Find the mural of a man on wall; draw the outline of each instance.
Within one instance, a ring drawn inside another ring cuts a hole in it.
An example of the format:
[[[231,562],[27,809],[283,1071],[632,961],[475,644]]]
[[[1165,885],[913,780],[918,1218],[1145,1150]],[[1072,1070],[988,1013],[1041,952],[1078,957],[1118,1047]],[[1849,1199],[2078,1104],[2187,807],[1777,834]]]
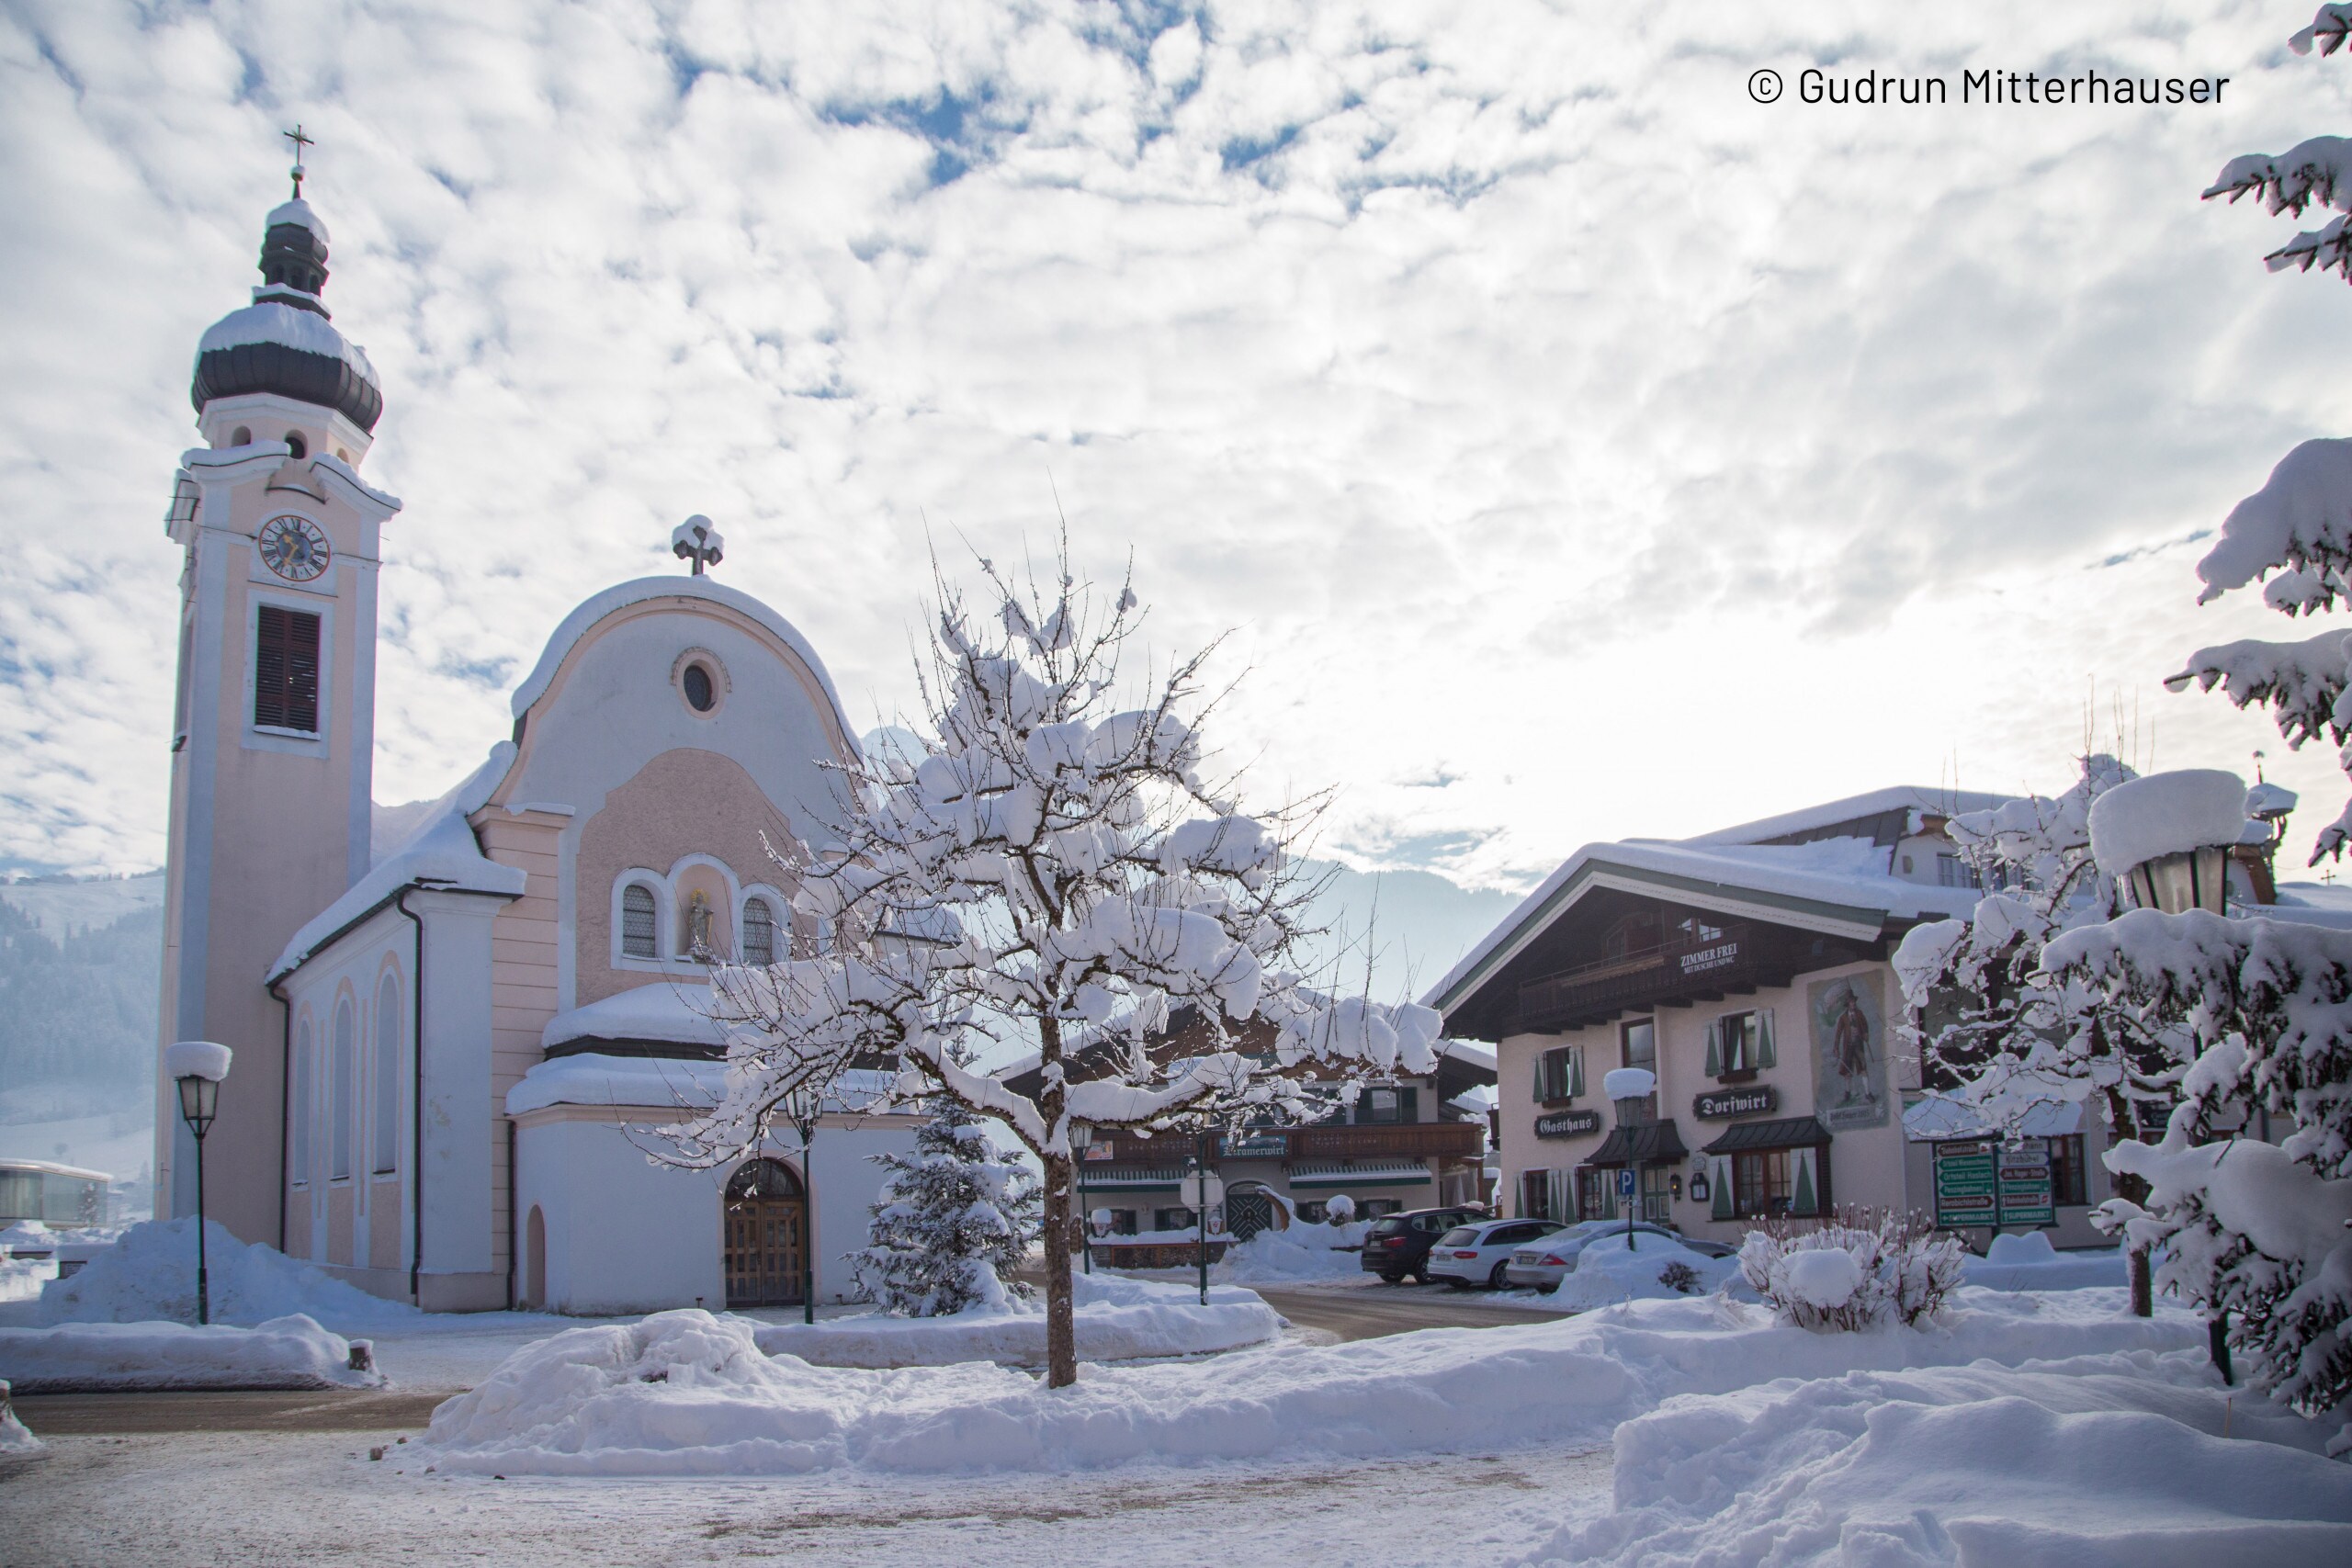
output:
[[[1885,1074],[1883,1010],[1878,974],[1869,973],[1815,983],[1807,992],[1815,1063],[1816,1114],[1831,1131],[1884,1125],[1890,1113]]]

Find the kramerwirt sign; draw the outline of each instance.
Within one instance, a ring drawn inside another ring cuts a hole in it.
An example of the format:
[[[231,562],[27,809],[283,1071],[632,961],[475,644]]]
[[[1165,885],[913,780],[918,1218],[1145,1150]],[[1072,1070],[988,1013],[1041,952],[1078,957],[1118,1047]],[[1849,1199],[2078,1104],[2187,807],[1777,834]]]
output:
[[[1534,1135],[1544,1138],[1560,1138],[1582,1135],[1597,1132],[1600,1129],[1600,1117],[1596,1110],[1574,1110],[1539,1116],[1534,1122]]]
[[[1769,1084],[1732,1090],[1699,1094],[1692,1102],[1694,1115],[1700,1120],[1716,1120],[1770,1113],[1778,1108],[1777,1089]]]

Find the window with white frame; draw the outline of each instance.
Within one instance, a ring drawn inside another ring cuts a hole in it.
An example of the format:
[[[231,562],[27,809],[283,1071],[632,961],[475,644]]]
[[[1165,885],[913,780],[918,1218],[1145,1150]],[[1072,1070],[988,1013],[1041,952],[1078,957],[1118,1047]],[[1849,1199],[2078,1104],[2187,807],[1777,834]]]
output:
[[[755,896],[746,900],[743,910],[741,961],[747,964],[770,965],[775,962],[775,941],[776,924],[772,908],[766,899]]]
[[[348,998],[339,1001],[334,1021],[330,1145],[332,1179],[349,1179],[353,1170],[351,1142],[355,1096],[354,1069],[356,1022]]]
[[[1583,1052],[1580,1046],[1561,1046],[1544,1051],[1536,1057],[1535,1099],[1539,1103],[1573,1100],[1584,1092]]]
[[[1756,1071],[1777,1065],[1773,1010],[1762,1009],[1724,1014],[1710,1022],[1706,1030],[1706,1076],[1724,1080],[1751,1077]]]
[[[626,957],[654,960],[659,957],[659,921],[657,902],[652,889],[640,883],[631,883],[624,888],[621,903],[621,952]]]
[[[397,1139],[401,1010],[397,976],[387,972],[379,984],[373,1042],[372,1136],[373,1173],[385,1174],[397,1170]]]
[[[311,1176],[311,1125],[314,1113],[311,1025],[307,1016],[299,1027],[292,1067],[292,1083],[289,1098],[291,1109],[291,1139],[290,1180],[297,1185],[307,1185]]]

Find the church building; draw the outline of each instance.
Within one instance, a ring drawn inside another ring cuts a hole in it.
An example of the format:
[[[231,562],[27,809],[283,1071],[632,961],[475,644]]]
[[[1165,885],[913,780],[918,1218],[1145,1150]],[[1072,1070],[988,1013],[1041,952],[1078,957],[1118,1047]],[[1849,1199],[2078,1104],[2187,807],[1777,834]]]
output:
[[[868,1156],[911,1149],[918,1119],[827,1104],[808,1149],[790,1130],[732,1168],[691,1172],[655,1164],[646,1131],[711,1102],[724,1042],[708,1014],[707,956],[772,962],[811,933],[795,918],[789,860],[831,848],[835,774],[857,746],[821,660],[775,609],[706,575],[721,542],[699,518],[677,536],[692,572],[619,583],[567,615],[512,700],[513,733],[439,800],[388,809],[371,799],[379,573],[400,502],[360,477],[385,403],[377,373],[324,306],[328,233],[299,191],[268,215],[254,299],[202,335],[190,389],[202,444],[182,457],[166,527],[184,553],[171,779],[162,1040],[218,1040],[235,1053],[204,1151],[207,1213],[243,1240],[278,1247],[370,1292],[436,1311],[530,1306],[584,1313],[798,1303],[810,1263],[819,1300],[854,1294],[844,1255],[861,1245],[881,1174]],[[158,1213],[196,1212],[196,1150],[169,1083],[159,1083]]]

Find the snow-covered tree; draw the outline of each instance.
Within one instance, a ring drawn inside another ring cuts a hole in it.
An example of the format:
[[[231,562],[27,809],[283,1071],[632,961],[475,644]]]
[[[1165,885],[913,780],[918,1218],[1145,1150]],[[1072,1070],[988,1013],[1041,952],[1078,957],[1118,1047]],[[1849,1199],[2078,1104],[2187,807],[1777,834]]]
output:
[[[2272,214],[2285,212],[2300,218],[2310,208],[2352,215],[2352,138],[2323,136],[2306,140],[2283,155],[2248,154],[2231,160],[2203,197],[2227,196],[2233,203],[2246,196],[2258,196]],[[2302,231],[2265,259],[2272,271],[2286,269],[2335,271],[2352,283],[2352,219],[2340,215],[2321,229]],[[2289,45],[2297,54],[2309,54],[2316,43],[2323,57],[2335,53],[2352,29],[2352,4],[2332,3],[2320,6],[2312,25],[2292,36]]]
[[[2110,1142],[2132,1137],[2173,1104],[2193,1049],[2187,1031],[2172,1019],[2110,999],[2101,987],[2049,976],[2041,970],[2045,948],[2064,931],[2109,921],[2125,907],[2114,880],[2098,867],[2090,849],[2089,807],[2104,792],[2135,774],[2109,754],[2085,757],[2079,782],[2056,797],[2030,796],[1951,818],[1947,831],[1988,893],[1968,918],[1925,923],[1908,932],[1892,961],[1906,1001],[1905,1033],[1919,1051],[1924,1079],[1997,1129],[2015,1129],[2037,1106],[2079,1104],[2101,1117]],[[2128,1254],[2133,1309],[2144,1316],[2153,1311],[2148,1251],[2134,1244]],[[2145,1187],[2135,1176],[2120,1176],[2118,1188],[2129,1198],[2144,1198]]]
[[[1018,1291],[1012,1276],[1039,1229],[1040,1193],[1035,1176],[1024,1167],[999,1156],[978,1120],[953,1096],[937,1096],[911,1155],[887,1153],[869,1157],[890,1173],[871,1213],[868,1247],[852,1256],[861,1287],[889,1311],[910,1316],[947,1315],[978,1303],[998,1307]]]
[[[983,560],[989,598],[981,616],[944,583],[921,681],[927,722],[921,757],[868,757],[847,769],[839,852],[795,867],[796,908],[817,933],[792,959],[769,968],[722,966],[713,972],[719,1015],[733,1026],[724,1100],[705,1116],[663,1129],[678,1162],[717,1166],[754,1146],[788,1094],[831,1083],[853,1061],[887,1054],[900,1068],[891,1103],[944,1093],[1004,1127],[1043,1163],[1049,1384],[1074,1383],[1072,1122],[1146,1135],[1215,1116],[1306,1121],[1327,1104],[1309,1078],[1434,1071],[1439,1016],[1428,1009],[1322,999],[1295,973],[1315,885],[1290,852],[1312,810],[1250,815],[1204,773],[1202,653],[1137,682],[1120,662],[1140,623],[1131,586],[1103,596],[1073,582],[1066,559],[1053,582],[1018,587]],[[1165,1032],[1172,1005],[1197,1009],[1196,1047],[1170,1051]]]

